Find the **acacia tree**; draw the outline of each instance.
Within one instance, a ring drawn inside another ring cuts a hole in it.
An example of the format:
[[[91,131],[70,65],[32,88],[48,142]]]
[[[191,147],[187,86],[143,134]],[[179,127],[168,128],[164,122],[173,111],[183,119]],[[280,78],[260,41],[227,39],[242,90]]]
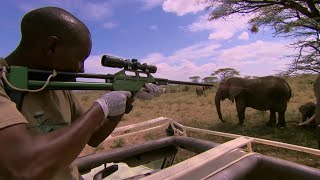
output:
[[[275,36],[281,36],[293,38],[295,39],[293,46],[298,49],[297,53],[293,55],[293,60],[289,67],[288,72],[290,73],[299,70],[305,70],[307,69],[316,71],[320,71],[320,42],[319,38],[320,34],[320,0],[199,0],[207,4],[207,9],[211,11],[209,20],[213,20],[227,17],[234,14],[249,15],[253,15],[249,22],[252,32],[258,32],[260,27],[266,26],[271,27],[274,31]]]
[[[233,77],[237,75],[241,75],[239,74],[241,73],[233,68],[221,68],[215,71],[210,75],[214,76],[218,75],[220,76],[220,80],[223,81],[231,77]]]
[[[210,77],[206,77],[202,79],[204,83],[214,83],[218,78],[214,76],[208,76]]]
[[[251,79],[252,77],[253,76],[246,75],[242,78],[247,79]]]
[[[198,83],[200,79],[200,77],[198,76],[193,76],[188,78],[193,82]]]

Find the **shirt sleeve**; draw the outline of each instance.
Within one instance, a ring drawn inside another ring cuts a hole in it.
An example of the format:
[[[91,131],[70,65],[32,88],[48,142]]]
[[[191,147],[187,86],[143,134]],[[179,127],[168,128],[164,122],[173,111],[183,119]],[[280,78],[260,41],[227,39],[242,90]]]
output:
[[[9,96],[6,94],[2,80],[0,80],[0,122],[0,129],[13,125],[23,123],[28,123],[24,116],[20,113],[16,107],[16,104],[10,100]]]

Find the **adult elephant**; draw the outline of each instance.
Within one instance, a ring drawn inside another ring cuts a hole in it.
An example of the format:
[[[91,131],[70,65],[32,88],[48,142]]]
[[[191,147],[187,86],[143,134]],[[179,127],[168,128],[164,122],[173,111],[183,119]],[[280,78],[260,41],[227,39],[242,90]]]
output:
[[[316,129],[318,144],[318,149],[320,149],[320,75],[319,75],[314,84],[314,90],[316,98],[316,108],[315,115],[316,125]]]
[[[235,100],[240,125],[244,124],[245,115],[245,111],[246,107],[250,107],[255,109],[264,111],[266,110],[270,110],[270,119],[267,125],[270,126],[276,126],[276,112],[278,112],[279,117],[278,126],[282,127],[286,127],[285,120],[285,113],[289,99],[291,98],[291,88],[285,80],[278,77],[270,76],[260,77],[253,79],[247,79],[236,77],[229,78],[225,81],[220,83],[215,97],[215,102],[218,115],[221,121],[224,122],[222,117],[220,105],[220,101],[227,98],[234,103]]]

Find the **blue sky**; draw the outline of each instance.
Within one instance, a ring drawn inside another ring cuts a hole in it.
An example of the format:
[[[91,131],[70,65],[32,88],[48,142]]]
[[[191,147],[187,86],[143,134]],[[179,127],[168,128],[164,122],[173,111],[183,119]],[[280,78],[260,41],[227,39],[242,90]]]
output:
[[[1,2],[0,11],[1,31],[0,36],[1,43],[0,48],[0,56],[5,57],[16,48],[20,40],[20,22],[24,14],[33,9],[46,6],[55,6],[65,9],[75,15],[86,24],[91,32],[93,44],[92,52],[85,64],[85,73],[115,73],[117,69],[101,67],[100,62],[102,54],[109,54],[125,58],[136,58],[143,62],[155,65],[159,68],[154,76],[168,79],[189,81],[188,77],[195,76],[206,77],[219,68],[230,67],[240,70],[240,75],[261,76],[275,74],[277,70],[283,69],[291,60],[283,57],[294,52],[287,47],[292,41],[286,39],[274,38],[270,30],[266,28],[261,30],[256,34],[249,33],[247,23],[248,17],[233,16],[226,20],[208,21],[207,16],[209,12],[204,10],[203,6],[195,3],[195,0],[86,0],[31,0],[27,1],[13,0],[6,0]]]

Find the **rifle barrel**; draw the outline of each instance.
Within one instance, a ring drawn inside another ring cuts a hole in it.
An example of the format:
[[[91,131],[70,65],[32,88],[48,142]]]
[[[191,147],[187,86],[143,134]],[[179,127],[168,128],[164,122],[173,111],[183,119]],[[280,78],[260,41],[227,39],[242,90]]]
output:
[[[187,82],[182,81],[168,80],[168,83],[171,84],[176,84],[191,85],[206,86],[214,86],[211,84],[201,83]]]
[[[157,84],[161,85],[174,84],[189,85],[205,86],[212,87],[214,86],[212,84],[204,83],[199,83],[191,82],[181,81],[171,80],[159,78],[156,78],[156,80]]]

